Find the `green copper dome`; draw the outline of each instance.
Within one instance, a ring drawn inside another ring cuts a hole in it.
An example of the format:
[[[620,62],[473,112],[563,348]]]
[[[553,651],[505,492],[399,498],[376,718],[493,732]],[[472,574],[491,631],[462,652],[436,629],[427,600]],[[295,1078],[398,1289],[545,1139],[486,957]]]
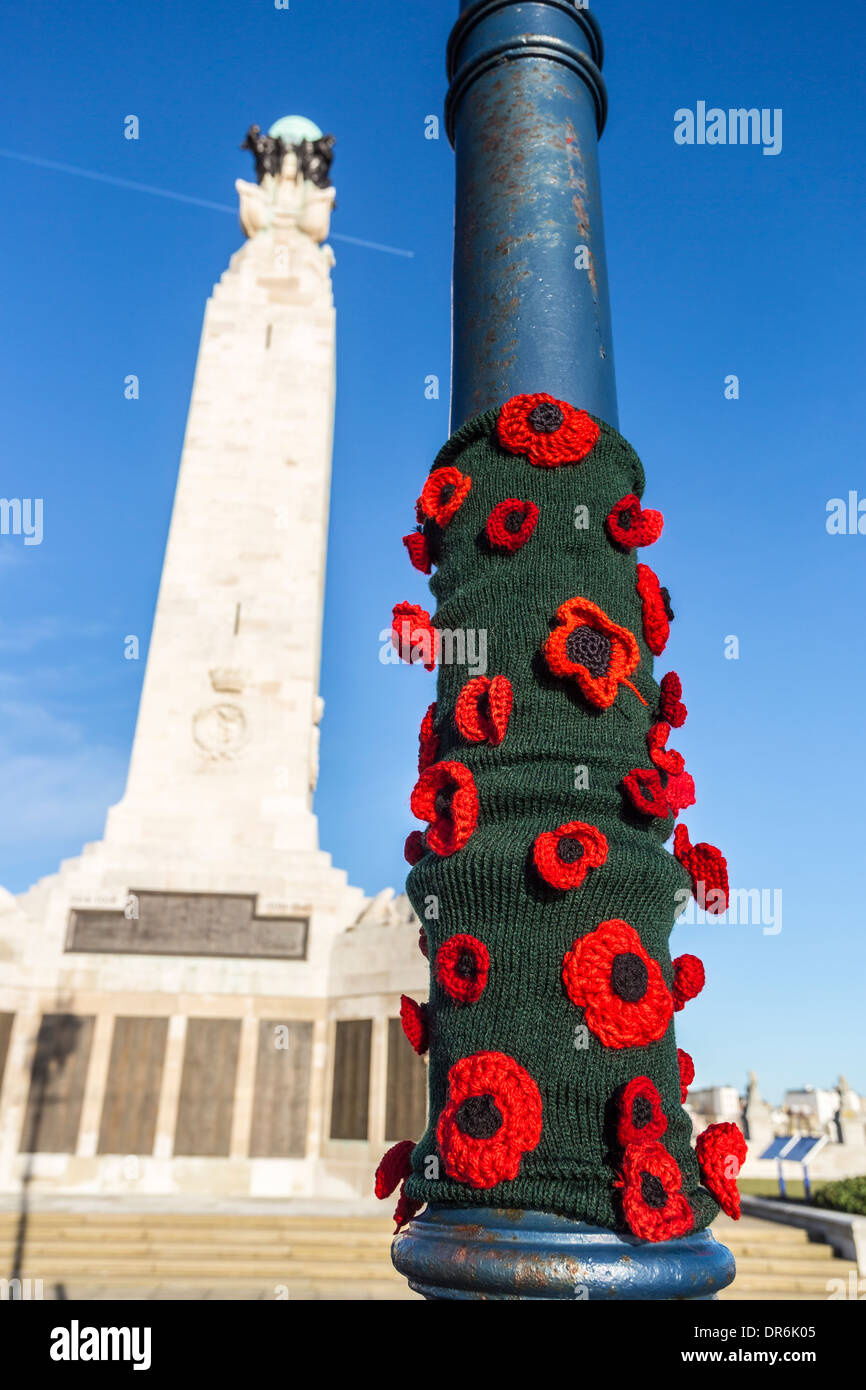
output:
[[[286,146],[298,146],[303,140],[316,141],[322,138],[323,133],[317,125],[306,117],[295,115],[290,115],[279,119],[270,128],[269,135],[274,138],[281,138]]]

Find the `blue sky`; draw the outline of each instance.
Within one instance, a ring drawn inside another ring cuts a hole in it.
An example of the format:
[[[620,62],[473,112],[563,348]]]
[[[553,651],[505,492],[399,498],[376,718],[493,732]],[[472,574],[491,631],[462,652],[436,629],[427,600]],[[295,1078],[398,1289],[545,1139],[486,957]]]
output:
[[[379,664],[378,635],[397,599],[426,603],[425,580],[409,568],[400,542],[432,455],[446,437],[453,157],[446,140],[424,140],[424,118],[443,109],[445,41],[457,4],[297,0],[281,12],[268,0],[148,0],[135,6],[92,0],[84,8],[34,1],[4,10],[0,31],[7,62],[0,107],[4,215],[0,227],[0,288],[5,318],[0,376],[5,496],[44,498],[44,542],[0,537],[0,771],[0,883],[17,892],[102,833],[105,813],[124,785],[144,664],[123,660],[123,636],[150,631],[205,300],[242,236],[232,214],[29,163],[45,159],[233,208],[235,177],[249,177],[250,157],[237,148],[249,123],[300,111],[337,135],[335,232],[412,251],[407,258],[336,241],[339,381],[323,675],[326,704],[318,801],[322,844],[366,891],[401,885],[418,722],[433,693],[425,672]],[[680,1043],[696,1057],[697,1083],[742,1082],[751,1066],[774,1099],[787,1084],[831,1084],[841,1069],[866,1093],[862,1016],[864,981],[864,535],[827,535],[826,501],[866,487],[862,418],[864,343],[862,55],[866,33],[863,7],[847,0],[822,14],[804,0],[663,7],[599,0],[612,109],[601,154],[622,431],[641,453],[648,475],[647,504],[664,510],[667,528],[651,559],[673,595],[677,618],[665,661],[682,675],[691,718],[676,740],[699,786],[688,828],[725,849],[736,886],[783,890],[782,932],[769,936],[758,926],[678,926],[673,947],[705,958],[709,987],[678,1019]],[[773,159],[750,147],[677,147],[674,110],[698,103],[783,109],[784,151]],[[424,379],[435,372],[444,383],[440,401],[425,400]],[[141,377],[140,401],[123,399],[126,374]],[[122,138],[127,114],[140,117],[141,139]],[[740,400],[723,398],[727,374],[740,376]],[[740,660],[725,660],[725,637],[739,637]]]

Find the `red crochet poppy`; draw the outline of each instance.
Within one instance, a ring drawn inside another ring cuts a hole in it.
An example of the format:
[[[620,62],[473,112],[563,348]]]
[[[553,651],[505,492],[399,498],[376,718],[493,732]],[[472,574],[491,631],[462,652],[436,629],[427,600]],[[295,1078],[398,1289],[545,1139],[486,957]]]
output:
[[[422,832],[414,830],[407,837],[404,846],[404,857],[407,863],[412,866],[419,862],[426,852],[426,845],[425,838]]]
[[[538,1087],[528,1072],[512,1058],[500,1052],[484,1052],[459,1060],[450,1068],[448,1101],[440,1116],[437,1128],[437,1142],[448,1175],[475,1188],[487,1189],[517,1177],[523,1154],[535,1149],[542,1133],[542,1103]]]
[[[586,1025],[605,1046],[616,1048],[642,1046],[662,1038],[672,1018],[673,1002],[657,962],[647,954],[635,929],[623,920],[611,918],[586,936],[575,941],[563,960],[563,979],[566,991],[573,1004],[584,1009]]]
[[[429,1049],[429,1031],[426,1005],[419,1004],[413,999],[405,995],[401,995],[400,1014],[402,1028],[406,1037],[416,1054],[423,1055]]]
[[[696,1151],[703,1183],[717,1200],[725,1213],[736,1221],[740,1218],[740,1196],[737,1186],[737,1178],[747,1155],[747,1146],[743,1135],[736,1123],[722,1122],[711,1125],[700,1134],[696,1141]]]
[[[729,899],[729,888],[727,863],[723,855],[716,847],[704,842],[691,846],[687,827],[680,823],[674,832],[674,855],[691,876],[693,894],[700,907],[710,913],[718,915],[727,910]]]
[[[685,1103],[689,1088],[694,1081],[695,1071],[694,1062],[690,1055],[678,1047],[677,1053],[680,1081],[681,1103]]]
[[[427,847],[439,856],[448,856],[465,846],[474,831],[478,817],[478,797],[473,776],[468,768],[456,761],[445,761],[433,765],[422,772],[411,795],[410,804],[413,814],[419,819],[429,821],[426,837]]]
[[[541,833],[534,842],[533,855],[535,866],[542,878],[554,888],[565,890],[576,888],[582,884],[590,868],[597,868],[607,860],[608,842],[603,833],[592,825],[576,821],[562,825],[555,830]]]
[[[664,818],[668,817],[670,810],[665,789],[658,770],[654,769],[633,769],[623,780],[623,786],[635,808],[643,814]]]
[[[562,604],[556,614],[556,627],[544,644],[543,653],[549,669],[557,676],[575,679],[586,700],[600,708],[608,708],[616,700],[620,684],[626,685],[646,706],[646,700],[628,678],[640,662],[639,644],[631,632],[617,625],[593,602],[576,596]]]
[[[405,601],[394,606],[392,620],[392,644],[402,659],[410,664],[422,662],[427,670],[432,671],[437,664],[440,650],[440,635],[432,623],[429,613],[416,605]]]
[[[423,927],[419,928],[418,946],[421,953],[427,960],[429,957],[429,948],[426,933]]]
[[[403,537],[403,543],[407,550],[411,562],[414,568],[427,575],[431,574],[432,561],[426,536],[419,529]]]
[[[655,1242],[683,1236],[693,1229],[694,1217],[690,1206],[682,1191],[682,1174],[675,1160],[659,1142],[643,1142],[630,1145],[625,1150],[622,1175],[615,1185],[622,1189],[623,1212],[627,1226],[636,1237]]]
[[[471,490],[472,480],[455,467],[447,466],[438,469],[430,475],[425,484],[420,497],[420,507],[425,516],[436,522],[440,527],[444,527],[450,522],[465,500]]]
[[[690,774],[683,772],[677,775],[669,777],[665,789],[665,793],[669,807],[674,816],[678,816],[680,811],[694,805],[696,797],[694,781]]]
[[[587,456],[599,438],[600,429],[587,413],[544,393],[512,397],[500,410],[497,427],[499,442],[512,454],[525,454],[533,466],[550,467],[579,462]]]
[[[675,1011],[681,1011],[687,1002],[698,996],[705,986],[705,971],[702,961],[694,955],[685,954],[678,957],[672,962],[674,975],[673,997]]]
[[[429,706],[422,720],[419,733],[419,749],[418,772],[422,772],[437,761],[439,747],[439,738],[435,730],[435,722],[437,710],[436,702],[432,702]]]
[[[663,677],[660,687],[660,697],[659,712],[661,720],[675,728],[682,727],[687,717],[687,708],[682,702],[682,686],[679,676],[674,672],[669,672]]]
[[[663,1112],[661,1098],[655,1084],[647,1076],[638,1076],[626,1085],[619,1099],[618,1111],[617,1136],[619,1144],[624,1147],[634,1143],[658,1140],[667,1130],[667,1120]]]
[[[410,1222],[421,1209],[424,1203],[408,1196],[406,1190],[406,1179],[401,1186],[398,1202],[393,1214],[393,1218],[395,1222],[395,1232],[399,1232],[403,1226]]]
[[[414,1141],[406,1139],[397,1143],[388,1150],[380,1161],[375,1174],[375,1196],[383,1200],[392,1194],[400,1182],[411,1174],[411,1156],[415,1146]]]
[[[477,1001],[486,987],[489,970],[489,953],[484,943],[471,935],[459,934],[449,938],[437,949],[435,965],[435,978],[453,1001],[458,1004],[469,1004]]]
[[[539,517],[539,509],[533,502],[510,498],[497,504],[490,513],[486,525],[486,532],[489,543],[493,548],[508,552],[514,552],[521,548],[532,536]]]
[[[647,743],[651,760],[656,767],[669,774],[675,775],[683,772],[685,764],[683,756],[678,752],[672,749],[667,749],[666,744],[671,731],[671,725],[666,722],[656,722],[650,728],[647,735]]]
[[[629,550],[641,546],[647,546],[654,543],[661,535],[664,523],[663,515],[658,511],[650,509],[643,510],[636,494],[629,494],[616,503],[606,519],[606,527],[611,540],[615,543]]]
[[[657,577],[650,567],[644,564],[637,564],[637,590],[642,604],[643,628],[647,645],[652,653],[657,656],[663,652],[667,643],[670,631],[670,622],[673,617],[667,590],[662,588]]]
[[[470,742],[487,742],[494,746],[501,744],[506,734],[513,703],[513,690],[510,682],[506,677],[496,676],[491,679],[481,676],[470,680],[462,689],[457,700],[455,710],[455,722],[460,733]]]

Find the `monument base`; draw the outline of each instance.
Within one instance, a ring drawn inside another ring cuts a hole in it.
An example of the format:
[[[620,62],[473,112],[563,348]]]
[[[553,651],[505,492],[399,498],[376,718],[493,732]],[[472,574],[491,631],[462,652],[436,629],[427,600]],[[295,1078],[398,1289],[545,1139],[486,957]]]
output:
[[[734,1256],[707,1230],[668,1242],[651,1243],[555,1215],[531,1211],[484,1208],[457,1208],[431,1204],[396,1237],[392,1246],[392,1262],[414,1290],[429,1300],[689,1300],[708,1301],[734,1280]]]

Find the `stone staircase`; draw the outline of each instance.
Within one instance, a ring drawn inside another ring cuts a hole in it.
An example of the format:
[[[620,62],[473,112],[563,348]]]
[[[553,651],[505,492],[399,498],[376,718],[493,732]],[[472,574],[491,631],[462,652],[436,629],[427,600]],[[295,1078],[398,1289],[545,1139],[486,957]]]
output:
[[[298,1216],[221,1213],[129,1212],[125,1213],[40,1211],[29,1215],[21,1278],[41,1279],[44,1299],[282,1299],[381,1300],[416,1298],[391,1265],[389,1251],[393,1223],[381,1217]],[[14,1212],[0,1212],[0,1273],[8,1278],[14,1262],[18,1220]]]
[[[836,1286],[831,1281],[839,1280],[847,1292],[850,1272],[854,1271],[856,1284],[856,1265],[835,1256],[830,1245],[811,1242],[803,1229],[745,1216],[738,1223],[722,1216],[714,1223],[713,1232],[734,1254],[738,1273],[733,1284],[719,1296],[721,1300],[757,1301],[765,1300],[815,1301],[828,1299]]]
[[[21,1276],[41,1280],[44,1299],[254,1299],[399,1300],[416,1298],[390,1265],[391,1222],[382,1216],[165,1212],[39,1211],[29,1215]],[[827,1300],[829,1280],[842,1280],[846,1288],[854,1265],[836,1258],[828,1245],[810,1243],[804,1231],[751,1217],[736,1224],[722,1217],[713,1229],[737,1256],[737,1281],[721,1298],[743,1300]],[[3,1210],[0,1214],[0,1277],[11,1275],[18,1231],[17,1213]]]

